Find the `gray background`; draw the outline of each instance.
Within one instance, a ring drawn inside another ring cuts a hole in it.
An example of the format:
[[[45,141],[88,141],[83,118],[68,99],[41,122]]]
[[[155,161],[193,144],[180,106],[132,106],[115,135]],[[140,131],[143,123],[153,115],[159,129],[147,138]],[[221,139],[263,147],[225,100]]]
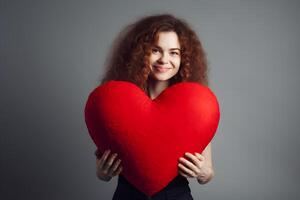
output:
[[[88,134],[83,117],[83,110],[87,96],[94,87],[103,71],[103,63],[113,39],[124,26],[144,15],[169,12],[188,21],[197,32],[205,47],[210,65],[211,87],[219,99],[221,110],[221,121],[213,143],[213,158],[216,176],[208,185],[200,185],[194,180],[190,180],[193,195],[195,199],[217,200],[290,199],[300,199],[299,177],[300,161],[298,156],[300,139],[299,132],[300,73],[299,50],[300,43],[299,34],[300,4],[296,1],[239,1],[235,0],[223,1],[157,1],[117,1],[111,0],[106,3],[99,1],[61,1],[22,1],[2,0],[0,13],[1,55],[0,141],[1,166],[0,173],[0,199],[110,199],[116,186],[116,178],[108,183],[102,182],[96,178],[95,169],[94,145]]]

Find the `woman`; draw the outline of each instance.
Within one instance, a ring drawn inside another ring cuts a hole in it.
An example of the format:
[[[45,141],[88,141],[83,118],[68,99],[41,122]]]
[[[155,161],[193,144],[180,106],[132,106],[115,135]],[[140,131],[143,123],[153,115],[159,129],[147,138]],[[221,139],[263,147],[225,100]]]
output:
[[[144,17],[135,23],[128,26],[119,36],[112,51],[107,63],[107,70],[101,84],[111,80],[123,80],[133,82],[143,90],[151,99],[155,99],[162,91],[173,84],[186,81],[189,82],[197,82],[203,85],[208,85],[206,56],[200,41],[195,33],[186,22],[168,14]],[[109,181],[114,176],[119,175],[118,185],[113,198],[115,200],[132,199],[174,199],[178,200],[189,199],[193,199],[188,184],[187,178],[196,178],[200,184],[204,184],[210,181],[214,174],[211,152],[211,144],[208,144],[202,154],[198,153],[193,154],[188,152],[185,153],[185,157],[178,158],[178,176],[163,189],[150,198],[140,192],[136,189],[120,174],[122,170],[122,164],[116,153],[106,150],[101,156],[96,150],[97,177],[104,181]]]

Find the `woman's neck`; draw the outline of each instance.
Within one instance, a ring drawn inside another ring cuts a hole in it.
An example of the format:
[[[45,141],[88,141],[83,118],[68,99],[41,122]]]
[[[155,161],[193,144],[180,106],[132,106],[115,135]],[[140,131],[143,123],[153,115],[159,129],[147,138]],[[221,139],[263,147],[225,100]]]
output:
[[[148,82],[148,90],[149,96],[152,100],[156,98],[159,94],[169,86],[169,82],[168,80],[166,81],[159,81],[150,79]]]

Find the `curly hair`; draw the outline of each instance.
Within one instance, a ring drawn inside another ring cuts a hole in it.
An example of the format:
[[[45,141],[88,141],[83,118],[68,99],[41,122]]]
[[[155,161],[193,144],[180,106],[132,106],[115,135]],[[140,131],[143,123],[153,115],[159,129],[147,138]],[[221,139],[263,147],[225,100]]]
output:
[[[151,53],[151,48],[158,38],[158,33],[171,31],[175,32],[178,36],[181,49],[181,61],[178,73],[169,80],[169,86],[179,82],[197,82],[203,85],[208,85],[208,71],[206,54],[200,41],[197,35],[185,21],[177,18],[170,14],[163,14],[161,15],[154,15],[144,17],[138,21],[125,27],[123,31],[120,32],[114,43],[105,63],[106,69],[104,76],[101,81],[101,84],[111,80],[122,80],[131,82],[135,84],[148,94],[148,77],[151,71],[150,68],[149,57]]]

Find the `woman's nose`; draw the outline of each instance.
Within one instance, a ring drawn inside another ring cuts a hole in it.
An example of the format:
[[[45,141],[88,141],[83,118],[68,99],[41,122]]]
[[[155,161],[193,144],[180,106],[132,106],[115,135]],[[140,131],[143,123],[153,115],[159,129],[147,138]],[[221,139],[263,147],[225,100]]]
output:
[[[168,56],[164,53],[163,53],[160,58],[159,61],[162,63],[168,63]]]

